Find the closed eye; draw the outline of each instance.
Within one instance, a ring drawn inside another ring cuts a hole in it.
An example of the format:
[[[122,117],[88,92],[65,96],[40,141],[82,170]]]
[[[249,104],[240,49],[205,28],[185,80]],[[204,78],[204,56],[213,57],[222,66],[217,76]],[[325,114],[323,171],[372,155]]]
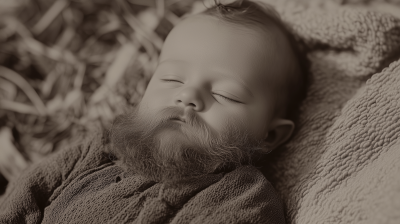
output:
[[[213,93],[215,95],[222,98],[223,99],[230,102],[239,103],[243,103],[238,101],[237,101],[224,96],[219,94]]]
[[[173,82],[184,83],[182,82],[177,80],[169,79],[161,79],[162,81],[169,82]]]

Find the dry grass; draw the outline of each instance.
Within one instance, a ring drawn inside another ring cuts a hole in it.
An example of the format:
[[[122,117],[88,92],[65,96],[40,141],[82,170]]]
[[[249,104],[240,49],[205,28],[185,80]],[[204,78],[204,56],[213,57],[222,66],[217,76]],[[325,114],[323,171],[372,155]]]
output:
[[[108,128],[114,117],[135,106],[141,98],[156,65],[160,49],[167,34],[183,15],[191,11],[191,6],[195,0],[0,0],[0,161],[0,171],[7,180],[13,179],[26,167],[64,146],[70,145],[96,128]]]

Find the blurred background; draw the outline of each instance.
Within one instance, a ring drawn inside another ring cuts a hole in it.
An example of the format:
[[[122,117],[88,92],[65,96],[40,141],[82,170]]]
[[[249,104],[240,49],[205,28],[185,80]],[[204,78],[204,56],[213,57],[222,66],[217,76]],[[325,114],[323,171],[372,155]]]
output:
[[[159,52],[165,38],[174,25],[185,15],[201,10],[204,6],[203,2],[194,0],[0,0],[0,195],[4,193],[7,183],[17,177],[26,168],[61,148],[75,144],[87,134],[96,130],[108,127],[116,116],[135,106],[140,100],[157,63]]]

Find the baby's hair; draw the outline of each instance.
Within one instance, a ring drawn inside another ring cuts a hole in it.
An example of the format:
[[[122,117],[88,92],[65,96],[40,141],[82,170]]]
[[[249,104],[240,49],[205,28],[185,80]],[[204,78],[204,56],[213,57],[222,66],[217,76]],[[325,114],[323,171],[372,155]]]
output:
[[[308,75],[309,63],[304,53],[299,48],[300,43],[297,42],[273,7],[263,2],[261,4],[254,1],[246,0],[237,0],[227,4],[221,4],[218,0],[214,0],[215,5],[205,10],[202,14],[218,18],[233,25],[246,27],[251,26],[260,28],[264,30],[269,29],[269,24],[271,23],[275,25],[286,37],[297,61],[298,67],[296,74],[289,75],[288,80],[284,80],[288,83],[285,87],[286,92],[288,93],[285,100],[287,103],[287,108],[284,117],[296,122],[298,117],[300,104],[304,98],[305,98],[308,84]]]

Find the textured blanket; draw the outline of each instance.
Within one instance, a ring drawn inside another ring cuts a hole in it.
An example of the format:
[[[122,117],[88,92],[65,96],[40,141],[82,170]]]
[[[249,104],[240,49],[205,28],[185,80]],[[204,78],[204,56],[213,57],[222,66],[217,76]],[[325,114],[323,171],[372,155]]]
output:
[[[311,71],[313,82],[310,87],[307,98],[303,104],[298,133],[287,146],[278,150],[271,155],[263,171],[268,178],[273,183],[284,199],[288,223],[308,224],[313,223],[368,223],[372,224],[393,223],[400,223],[400,44],[400,20],[393,16],[350,6],[336,4],[340,1],[302,1],[264,0],[274,5],[308,52],[308,56],[312,64]]]
[[[6,224],[41,223],[45,224],[64,223],[108,223],[112,224],[133,223],[148,224],[171,223],[175,224],[184,223],[202,224],[207,223],[285,223],[282,202],[271,185],[257,169],[251,166],[244,166],[232,171],[210,174],[182,182],[176,185],[157,183],[137,175],[124,172],[118,161],[112,163],[106,149],[97,135],[93,140],[72,149],[64,150],[50,156],[51,157],[32,167],[8,187],[5,197],[0,202],[0,224]]]

